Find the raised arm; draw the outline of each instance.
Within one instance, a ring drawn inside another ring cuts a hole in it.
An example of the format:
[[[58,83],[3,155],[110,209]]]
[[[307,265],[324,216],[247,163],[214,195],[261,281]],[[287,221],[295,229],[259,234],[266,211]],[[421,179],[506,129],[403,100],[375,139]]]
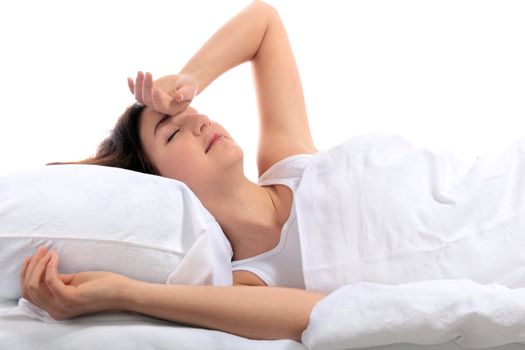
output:
[[[322,294],[298,289],[267,287],[235,286],[231,287],[196,286],[154,284],[136,281],[117,274],[102,272],[86,272],[70,275],[62,275],[57,272],[58,260],[56,253],[40,249],[31,259],[26,259],[20,274],[21,291],[24,297],[47,312],[56,319],[65,319],[86,314],[105,311],[132,311],[167,320],[195,326],[219,330],[254,339],[281,339],[285,338],[300,341],[302,332],[308,324],[310,313],[315,304],[323,298]]]
[[[248,61],[252,63],[259,113],[260,133],[257,160],[259,175],[276,162],[288,156],[299,153],[316,153],[310,132],[301,82],[296,64],[285,29],[278,14],[274,8],[260,1],[255,1],[228,22],[213,35],[182,69],[178,76],[195,77],[199,93],[223,73],[240,64]]]
[[[285,29],[277,12],[270,6],[260,1],[256,1],[222,27],[183,68],[181,73],[195,76],[203,88],[224,72],[241,63],[251,61],[253,69],[259,112],[260,134],[257,160],[259,175],[276,162],[288,156],[299,153],[316,153],[310,132],[301,82],[296,64]]]

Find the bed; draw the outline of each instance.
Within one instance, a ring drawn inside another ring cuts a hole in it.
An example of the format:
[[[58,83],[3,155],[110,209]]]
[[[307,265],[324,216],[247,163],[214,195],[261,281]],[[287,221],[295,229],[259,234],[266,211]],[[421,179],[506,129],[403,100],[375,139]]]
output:
[[[19,295],[18,274],[24,256],[31,255],[40,244],[53,249],[61,256],[60,273],[96,270],[106,270],[153,283],[232,285],[231,260],[233,251],[218,224],[186,186],[174,180],[124,170],[97,166],[79,165],[74,166],[53,166],[0,177],[0,324],[0,347],[11,349],[90,349],[94,348],[213,349],[314,349],[326,350],[363,349],[460,349],[464,348],[525,349],[525,272],[520,241],[513,245],[516,255],[490,254],[491,258],[507,259],[499,265],[509,270],[493,283],[484,280],[456,279],[452,276],[436,275],[434,280],[423,280],[430,272],[423,270],[416,281],[404,280],[409,274],[399,274],[397,285],[384,278],[373,282],[379,270],[391,275],[391,269],[372,270],[370,260],[366,267],[375,274],[355,283],[345,277],[346,284],[330,286],[328,296],[314,307],[309,324],[302,336],[302,343],[289,340],[262,341],[249,339],[218,331],[189,327],[130,313],[92,315],[58,323],[46,323],[31,317],[35,315],[16,307]],[[495,171],[506,169],[519,172],[522,164],[513,161],[525,145],[525,140],[506,157],[512,166],[492,162]],[[304,269],[306,280],[314,290],[322,291],[324,287],[315,270]],[[405,264],[412,275],[415,267],[425,265]],[[475,265],[491,262],[467,259]],[[523,224],[516,222],[516,233]],[[317,250],[309,253],[319,257]]]
[[[18,313],[14,313],[10,316],[0,317],[0,348],[5,349],[29,350],[40,349],[66,350],[97,349],[199,349],[229,349],[302,350],[307,349],[301,344],[291,340],[277,340],[273,341],[251,340],[223,332],[189,327],[130,313],[121,313],[85,316],[62,323],[52,324],[45,323]],[[10,300],[2,299],[0,303],[0,312],[12,309],[17,306],[17,300]]]
[[[277,340],[269,341],[248,339],[223,332],[185,326],[130,313],[120,313],[86,316],[60,323],[52,324],[45,323],[13,311],[10,316],[0,316],[0,348],[4,349],[31,350],[35,349],[48,350],[74,350],[110,348],[115,349],[176,349],[185,350],[220,349],[235,350],[240,349],[289,350],[303,350],[308,349],[303,344],[290,340]],[[441,344],[425,346],[410,344],[398,344],[368,348],[368,349],[401,350],[414,350],[418,349],[433,350],[446,350],[465,349],[451,341]],[[8,310],[14,310],[18,301],[2,299],[0,303],[0,314]],[[504,350],[525,350],[525,345],[514,344],[490,348]],[[334,347],[324,346],[317,349],[329,349]]]

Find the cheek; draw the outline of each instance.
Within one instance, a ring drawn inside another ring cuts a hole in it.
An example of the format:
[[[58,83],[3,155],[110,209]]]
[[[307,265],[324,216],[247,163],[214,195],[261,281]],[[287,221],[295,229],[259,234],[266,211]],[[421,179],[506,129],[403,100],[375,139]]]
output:
[[[182,181],[185,176],[185,170],[187,167],[188,161],[183,157],[176,157],[172,156],[170,157],[164,157],[160,159],[160,163],[159,170],[162,176]]]
[[[194,152],[178,152],[175,154],[167,155],[160,160],[159,171],[162,176],[174,179],[185,183],[191,187],[190,184],[193,183],[198,182],[203,172],[202,160]]]

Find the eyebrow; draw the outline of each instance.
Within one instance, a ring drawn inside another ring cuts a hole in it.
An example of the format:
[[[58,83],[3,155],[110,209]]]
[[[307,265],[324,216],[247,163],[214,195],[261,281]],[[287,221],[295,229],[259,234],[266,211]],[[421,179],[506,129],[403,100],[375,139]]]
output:
[[[167,114],[163,116],[156,125],[154,129],[154,138],[156,138],[156,134],[157,130],[161,124],[168,120],[171,116]]]

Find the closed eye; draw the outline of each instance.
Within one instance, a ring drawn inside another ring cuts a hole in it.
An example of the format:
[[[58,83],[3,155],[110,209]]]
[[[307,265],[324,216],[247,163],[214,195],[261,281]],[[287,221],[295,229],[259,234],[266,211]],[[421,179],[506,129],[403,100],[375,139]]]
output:
[[[178,133],[180,129],[176,129],[169,137],[170,138],[168,138],[166,143],[169,143],[174,136]]]

